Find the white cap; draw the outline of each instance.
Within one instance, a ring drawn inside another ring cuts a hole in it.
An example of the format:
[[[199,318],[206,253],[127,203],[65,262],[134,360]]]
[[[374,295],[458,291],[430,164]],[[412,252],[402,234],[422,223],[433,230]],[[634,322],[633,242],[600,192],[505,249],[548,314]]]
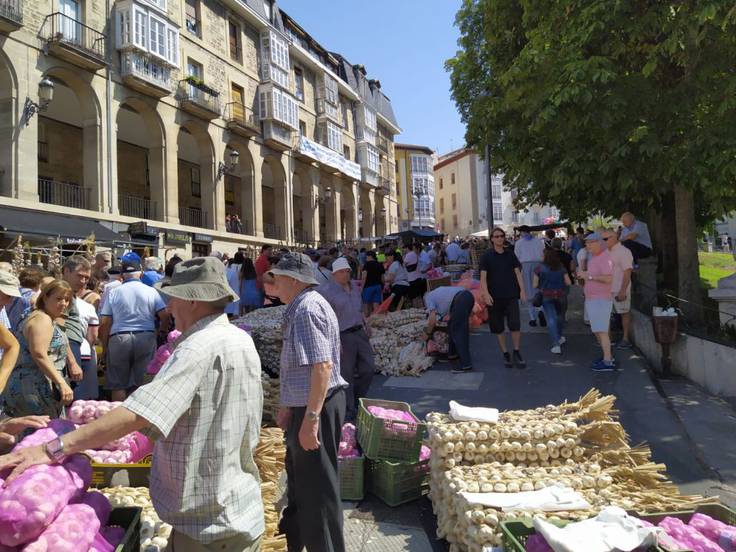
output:
[[[345,257],[340,257],[334,261],[332,267],[332,272],[334,273],[340,270],[349,269],[347,270],[352,270],[352,269],[348,261]]]

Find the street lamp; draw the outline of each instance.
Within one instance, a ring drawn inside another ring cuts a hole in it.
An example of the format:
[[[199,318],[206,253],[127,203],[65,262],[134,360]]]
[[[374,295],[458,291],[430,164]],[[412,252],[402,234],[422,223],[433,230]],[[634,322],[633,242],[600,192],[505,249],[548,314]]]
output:
[[[45,111],[53,98],[54,88],[54,84],[49,77],[44,77],[39,83],[38,96],[39,94],[39,102],[37,103],[33,101],[28,97],[26,98],[23,110],[22,118],[26,126],[28,126],[34,114]]]
[[[236,150],[231,150],[230,155],[230,163],[226,164],[220,161],[218,167],[216,180],[220,180],[225,174],[232,171],[237,167],[239,159],[239,152]]]

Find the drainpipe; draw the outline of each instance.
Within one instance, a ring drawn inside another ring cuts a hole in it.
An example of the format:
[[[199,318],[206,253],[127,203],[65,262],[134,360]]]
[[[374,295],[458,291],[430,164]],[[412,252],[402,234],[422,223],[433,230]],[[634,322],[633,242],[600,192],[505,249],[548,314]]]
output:
[[[113,188],[112,179],[113,175],[112,158],[112,123],[111,119],[112,103],[112,77],[110,64],[108,64],[106,72],[106,114],[107,126],[107,185],[108,191],[107,203],[108,213],[113,214]],[[110,43],[112,38],[111,31],[115,28],[111,23],[112,15],[110,11],[110,0],[106,0],[106,14],[108,18],[108,31],[107,35],[108,47],[108,53],[110,50]]]

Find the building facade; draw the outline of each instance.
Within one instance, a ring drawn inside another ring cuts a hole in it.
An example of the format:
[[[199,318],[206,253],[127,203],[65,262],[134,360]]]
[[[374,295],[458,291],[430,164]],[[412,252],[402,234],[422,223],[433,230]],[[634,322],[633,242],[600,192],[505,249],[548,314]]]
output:
[[[157,246],[173,245],[185,254],[204,254],[210,249],[228,250],[247,243],[317,244],[385,234],[398,229],[391,216],[396,204],[395,191],[393,138],[400,130],[392,109],[377,80],[368,78],[366,70],[325,49],[271,0],[117,0],[109,3],[86,0],[0,0],[0,206],[31,211],[43,230],[45,213],[92,219],[124,235],[130,224],[157,230]]]
[[[439,231],[453,237],[458,236],[462,237],[488,230],[488,180],[487,167],[483,158],[471,149],[463,148],[440,156],[434,167],[435,197],[435,216]],[[503,188],[503,175],[493,174],[491,186],[493,211],[492,226],[499,226],[508,231],[519,225],[540,225],[551,219],[557,219],[559,214],[556,208],[548,206],[534,206],[518,211],[514,204],[515,192]]]
[[[433,168],[437,160],[435,152],[428,147],[422,146],[396,143],[395,148],[396,153],[395,176],[397,184],[397,202],[399,230],[403,231],[415,228],[424,228],[435,229],[436,225],[435,216],[435,183]]]

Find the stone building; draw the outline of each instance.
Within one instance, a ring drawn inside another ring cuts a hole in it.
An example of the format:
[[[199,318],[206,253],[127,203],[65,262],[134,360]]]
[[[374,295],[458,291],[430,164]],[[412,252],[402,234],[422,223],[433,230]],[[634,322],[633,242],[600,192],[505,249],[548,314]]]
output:
[[[401,130],[378,80],[368,78],[367,70],[324,48],[271,0],[0,0],[0,210],[0,227],[9,231],[55,234],[66,217],[85,224],[95,222],[132,243],[147,239],[155,247],[177,248],[187,255],[206,254],[211,248],[228,251],[249,243],[315,244],[387,234],[397,229],[393,138]],[[18,229],[2,223],[15,220]],[[17,216],[20,209],[33,217]]]
[[[440,156],[434,167],[435,200],[434,205],[436,219],[439,231],[452,236],[466,236],[488,230],[488,185],[487,166],[485,160],[470,148],[462,148]],[[551,218],[557,219],[560,213],[553,207],[536,205],[520,211],[514,204],[515,192],[503,189],[503,175],[493,174],[492,181],[493,226],[499,226],[510,232],[515,227],[524,224],[532,226],[543,224]]]
[[[435,229],[435,185],[433,173],[433,168],[437,160],[434,150],[425,146],[405,144],[395,144],[396,158],[397,205],[399,216],[399,230],[403,231],[420,228]]]

